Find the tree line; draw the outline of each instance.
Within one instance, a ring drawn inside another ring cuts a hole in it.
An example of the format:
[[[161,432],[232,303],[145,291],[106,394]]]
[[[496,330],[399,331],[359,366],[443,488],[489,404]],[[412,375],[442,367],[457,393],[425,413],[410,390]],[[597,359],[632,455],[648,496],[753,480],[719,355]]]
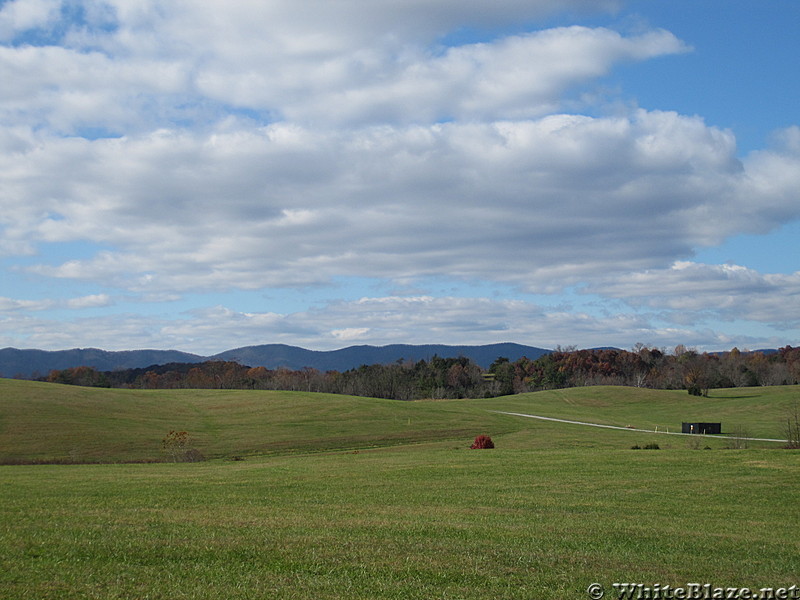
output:
[[[692,394],[707,395],[709,389],[718,388],[800,384],[800,349],[787,346],[774,352],[749,352],[736,349],[720,353],[701,353],[680,345],[670,352],[638,344],[631,351],[616,349],[559,349],[533,360],[522,358],[513,362],[503,357],[497,358],[487,370],[464,357],[446,358],[435,356],[429,360],[367,365],[344,371],[321,371],[311,368],[298,369],[251,367],[228,361],[210,361],[202,363],[174,363],[137,369],[99,371],[91,367],[79,367],[53,371],[39,380],[57,383],[97,387],[148,389],[246,389],[321,392],[403,400],[489,397],[541,390],[596,385],[618,385],[665,389],[686,389]]]

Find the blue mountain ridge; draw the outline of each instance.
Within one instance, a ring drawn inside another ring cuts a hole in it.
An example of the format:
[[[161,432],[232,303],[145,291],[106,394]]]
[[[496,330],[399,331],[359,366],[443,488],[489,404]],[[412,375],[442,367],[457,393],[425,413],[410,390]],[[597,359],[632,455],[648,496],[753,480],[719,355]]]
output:
[[[101,371],[146,367],[171,363],[196,363],[212,360],[234,361],[252,367],[300,369],[307,367],[325,371],[332,370],[343,371],[363,365],[386,364],[401,361],[429,360],[434,356],[452,358],[463,356],[485,368],[501,356],[513,361],[525,356],[532,360],[550,352],[550,350],[513,343],[497,343],[485,345],[454,345],[434,344],[418,345],[396,344],[384,346],[358,345],[330,351],[318,351],[282,344],[255,345],[228,350],[211,356],[205,356],[172,350],[145,350],[107,351],[94,348],[53,351],[8,348],[0,349],[0,376],[29,378],[46,375],[51,371],[81,366],[93,367]]]

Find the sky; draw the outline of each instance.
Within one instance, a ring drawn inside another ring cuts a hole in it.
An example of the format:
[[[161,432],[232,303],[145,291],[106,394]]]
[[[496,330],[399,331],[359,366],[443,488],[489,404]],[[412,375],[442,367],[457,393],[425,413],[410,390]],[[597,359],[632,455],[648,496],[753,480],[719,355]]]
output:
[[[798,0],[225,0],[0,0],[0,347],[32,348],[175,349],[207,355],[251,344],[284,343],[322,351],[362,344],[478,344],[514,342],[547,348],[645,345],[670,349],[680,344],[700,350],[754,349],[800,344],[800,45]]]

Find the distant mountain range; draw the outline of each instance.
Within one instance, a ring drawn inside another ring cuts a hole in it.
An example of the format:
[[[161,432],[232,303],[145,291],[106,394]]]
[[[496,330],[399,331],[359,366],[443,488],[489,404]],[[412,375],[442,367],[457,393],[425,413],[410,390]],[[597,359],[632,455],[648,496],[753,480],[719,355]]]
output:
[[[486,368],[499,357],[505,357],[513,362],[523,356],[533,360],[552,351],[540,348],[512,343],[500,343],[476,346],[422,345],[354,346],[332,351],[317,351],[281,344],[270,344],[244,347],[230,350],[211,356],[204,356],[172,350],[152,350],[106,351],[92,348],[55,351],[10,348],[0,349],[0,377],[33,377],[46,375],[52,370],[83,366],[93,367],[101,371],[140,368],[170,363],[197,363],[212,360],[234,361],[252,367],[300,369],[308,367],[324,371],[332,370],[343,371],[363,365],[392,363],[398,361],[411,361],[428,360],[436,355],[447,358],[463,356]]]
[[[91,348],[87,349],[74,349],[58,351],[47,351],[32,349],[5,348],[0,350],[0,377],[30,377],[48,374],[52,370],[58,370],[80,366],[90,366],[102,371],[135,368],[171,362],[204,362],[205,358],[197,355],[175,351],[146,350],[118,351],[114,352]]]

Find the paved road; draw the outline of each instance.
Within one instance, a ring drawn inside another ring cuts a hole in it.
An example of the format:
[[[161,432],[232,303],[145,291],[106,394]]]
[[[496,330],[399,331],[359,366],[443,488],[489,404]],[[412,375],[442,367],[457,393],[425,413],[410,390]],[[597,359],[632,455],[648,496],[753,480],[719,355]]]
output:
[[[521,417],[564,423],[587,426],[619,430],[652,433],[671,435],[698,436],[716,438],[724,437],[717,435],[695,434],[689,434],[685,433],[640,429],[628,427],[615,426],[549,417],[520,413],[500,411],[489,411],[495,413]],[[724,436],[725,439],[740,439],[744,440],[773,442],[786,443],[786,439],[758,438],[746,437]]]

